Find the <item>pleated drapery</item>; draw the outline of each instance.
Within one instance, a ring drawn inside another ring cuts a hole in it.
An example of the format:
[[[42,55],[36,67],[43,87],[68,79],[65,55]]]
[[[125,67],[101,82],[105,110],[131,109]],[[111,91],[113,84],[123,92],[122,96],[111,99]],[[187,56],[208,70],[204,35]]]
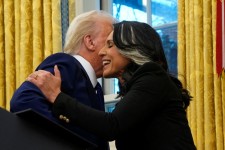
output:
[[[61,0],[0,0],[0,69],[0,107],[4,108],[9,110],[9,106],[10,100],[14,92],[21,84],[27,77],[43,60],[45,58],[53,53],[62,51],[62,42],[61,19],[61,7],[60,9]],[[75,16],[75,0],[69,0],[69,5],[70,11],[69,15],[73,17]]]
[[[76,14],[75,11],[76,0],[69,0],[69,23],[73,20]]]
[[[216,0],[178,0],[178,75],[184,85],[190,92],[193,97],[193,99],[188,110],[188,118],[194,140],[198,150],[224,150],[225,146],[225,108],[225,75],[223,71],[222,75],[217,75],[216,68]]]

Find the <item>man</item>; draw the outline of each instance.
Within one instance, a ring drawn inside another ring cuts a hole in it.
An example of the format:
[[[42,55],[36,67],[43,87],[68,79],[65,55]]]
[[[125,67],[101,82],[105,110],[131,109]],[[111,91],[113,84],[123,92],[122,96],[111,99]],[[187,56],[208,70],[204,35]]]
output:
[[[65,42],[64,53],[57,53],[52,55],[47,58],[38,66],[36,70],[46,70],[54,74],[54,67],[56,64],[61,72],[62,79],[62,83],[61,90],[71,96],[75,98],[80,99],[83,104],[87,105],[96,109],[104,111],[104,101],[103,96],[98,97],[94,88],[97,84],[97,78],[102,77],[102,63],[101,59],[98,55],[99,51],[104,45],[106,39],[112,30],[112,25],[116,20],[112,16],[105,12],[101,11],[89,11],[91,12],[84,13],[78,16],[73,20],[68,29]],[[15,112],[30,108],[42,114],[52,120],[77,133],[91,141],[96,143],[99,147],[99,149],[108,149],[107,144],[95,136],[77,127],[71,126],[66,118],[64,122],[63,122],[53,116],[51,109],[52,105],[45,100],[45,97],[39,89],[33,84],[29,82],[25,81],[15,92],[11,100],[10,105],[10,111]]]

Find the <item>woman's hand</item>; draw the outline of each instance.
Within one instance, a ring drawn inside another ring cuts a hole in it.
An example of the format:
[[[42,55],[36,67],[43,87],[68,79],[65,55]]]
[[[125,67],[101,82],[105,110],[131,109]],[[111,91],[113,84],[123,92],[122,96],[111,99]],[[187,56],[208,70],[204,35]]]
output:
[[[60,70],[59,72],[58,68],[56,64],[54,67],[54,70],[55,76],[49,72],[44,70],[40,70],[36,71],[28,76],[27,81],[31,82],[37,86],[42,92],[46,97],[49,102],[54,103],[55,100],[58,95],[61,91],[60,89],[61,83],[61,79]]]

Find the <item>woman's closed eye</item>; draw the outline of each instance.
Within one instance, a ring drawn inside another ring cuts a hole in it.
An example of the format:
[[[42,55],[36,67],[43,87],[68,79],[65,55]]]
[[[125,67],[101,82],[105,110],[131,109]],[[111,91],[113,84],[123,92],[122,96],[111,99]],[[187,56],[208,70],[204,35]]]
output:
[[[114,46],[114,44],[113,40],[108,40],[107,43],[108,48],[110,48]]]

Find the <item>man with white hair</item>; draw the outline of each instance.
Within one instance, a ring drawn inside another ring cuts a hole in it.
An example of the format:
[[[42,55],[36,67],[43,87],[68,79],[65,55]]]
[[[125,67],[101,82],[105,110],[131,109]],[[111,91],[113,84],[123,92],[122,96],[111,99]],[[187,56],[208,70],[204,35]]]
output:
[[[94,10],[81,14],[74,18],[68,29],[66,36],[65,45],[62,53],[57,53],[52,55],[48,57],[38,66],[36,70],[45,70],[50,72],[54,75],[54,66],[57,65],[61,73],[62,79],[62,85],[61,87],[62,91],[75,98],[80,100],[80,102],[86,105],[96,109],[104,111],[104,100],[103,95],[100,96],[96,93],[95,88],[98,83],[96,79],[102,77],[103,68],[101,59],[98,55],[99,52],[104,45],[106,39],[114,27],[111,25],[117,21],[109,14],[103,11]],[[27,81],[25,81],[15,92],[11,100],[10,105],[10,111],[15,112],[31,108],[36,111],[42,114],[51,120],[54,121],[75,132],[98,145],[98,149],[104,150],[109,148],[107,142],[94,135],[83,130],[78,127],[71,126],[68,119],[64,117],[58,118],[52,115],[51,108],[52,105],[45,100],[45,97],[39,89],[33,84]]]

